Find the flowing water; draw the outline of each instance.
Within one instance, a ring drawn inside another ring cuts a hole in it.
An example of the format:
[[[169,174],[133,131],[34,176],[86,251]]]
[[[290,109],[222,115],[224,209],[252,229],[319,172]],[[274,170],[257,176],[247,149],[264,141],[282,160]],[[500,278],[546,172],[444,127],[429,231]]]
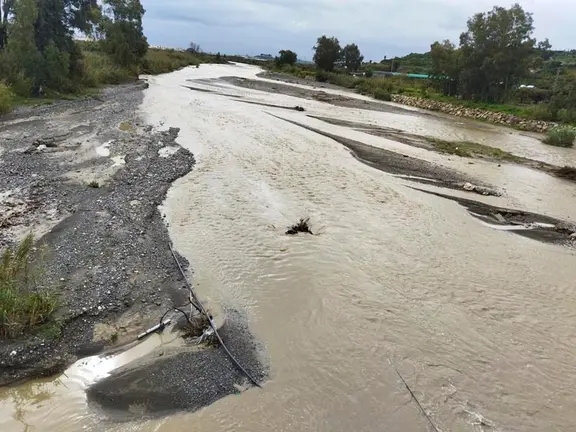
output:
[[[271,359],[271,378],[263,387],[225,398],[200,411],[137,423],[105,424],[87,410],[81,389],[84,377],[65,376],[5,391],[0,410],[0,430],[119,431],[421,431],[432,430],[396,372],[402,375],[434,423],[441,431],[570,431],[576,427],[576,400],[572,392],[576,384],[576,258],[571,248],[547,244],[486,226],[453,202],[408,188],[411,183],[360,163],[334,141],[267,114],[274,115],[470,173],[474,177],[506,190],[503,197],[482,199],[568,219],[576,207],[573,185],[527,168],[476,161],[473,166],[460,159],[448,157],[311,119],[301,113],[247,104],[219,95],[182,89],[187,80],[231,75],[253,77],[259,71],[254,67],[214,65],[152,78],[141,111],[150,124],[181,127],[178,142],[196,154],[198,163],[194,171],[173,186],[164,206],[176,248],[192,262],[199,294],[210,301],[232,303],[247,311],[254,334],[265,343]],[[437,117],[355,110],[229,86],[224,90],[253,101],[306,107],[307,113],[387,126],[449,139],[467,139],[487,143],[519,154],[562,164],[576,162],[576,151],[543,146],[536,138],[497,127]],[[309,215],[315,235],[284,236],[285,227]]]

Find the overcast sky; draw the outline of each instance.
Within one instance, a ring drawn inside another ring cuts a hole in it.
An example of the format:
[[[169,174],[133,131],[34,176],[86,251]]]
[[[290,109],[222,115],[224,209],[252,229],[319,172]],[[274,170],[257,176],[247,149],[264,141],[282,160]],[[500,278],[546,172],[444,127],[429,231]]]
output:
[[[338,37],[342,45],[353,42],[357,43],[367,59],[380,60],[385,56],[399,56],[414,52],[426,52],[433,41],[448,39],[457,42],[460,33],[465,29],[467,18],[477,12],[489,11],[496,4],[509,7],[514,1],[486,0],[161,0],[141,0],[146,8],[145,31],[151,44],[174,47],[186,47],[191,40],[197,43],[206,51],[233,54],[250,54],[269,53],[275,55],[281,49],[293,49],[302,59],[311,59],[316,38],[324,34]],[[540,40],[547,36],[555,49],[576,49],[576,0],[519,0],[520,5],[534,14],[536,37]]]

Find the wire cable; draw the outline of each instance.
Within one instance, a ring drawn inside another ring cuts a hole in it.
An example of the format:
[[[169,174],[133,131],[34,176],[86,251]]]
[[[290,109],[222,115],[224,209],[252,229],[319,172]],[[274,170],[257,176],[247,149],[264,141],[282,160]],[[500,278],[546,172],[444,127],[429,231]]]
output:
[[[197,307],[198,310],[206,316],[220,344],[233,363],[237,366],[239,370],[243,372],[254,385],[261,388],[261,386],[236,359],[226,346],[219,334],[216,327],[213,322],[212,317],[207,312],[205,308],[194,292],[191,285],[186,276],[182,267],[170,242],[169,243],[169,247],[173,257],[187,285],[190,292],[190,301],[193,306]],[[180,312],[185,313],[181,309]],[[190,321],[187,316],[188,321]]]

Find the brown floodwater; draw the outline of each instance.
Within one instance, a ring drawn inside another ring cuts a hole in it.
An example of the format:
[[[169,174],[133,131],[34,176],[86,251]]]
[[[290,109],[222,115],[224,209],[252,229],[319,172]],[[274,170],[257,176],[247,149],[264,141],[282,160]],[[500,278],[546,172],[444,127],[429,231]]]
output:
[[[198,155],[196,170],[174,184],[164,205],[176,249],[191,261],[199,295],[212,303],[230,303],[247,311],[254,334],[265,344],[271,360],[271,377],[263,387],[225,398],[201,410],[150,421],[110,424],[87,408],[83,388],[98,375],[99,359],[88,359],[59,377],[0,391],[0,430],[5,431],[241,431],[424,431],[433,430],[395,371],[404,378],[439,431],[568,431],[576,428],[576,288],[575,252],[572,248],[544,243],[485,226],[454,202],[411,189],[411,183],[358,162],[337,142],[267,114],[305,123],[313,127],[457,169],[505,191],[502,197],[476,197],[492,204],[513,206],[568,220],[576,208],[573,184],[521,167],[466,160],[438,154],[307,118],[306,114],[242,103],[214,93],[190,91],[181,87],[189,79],[236,75],[253,78],[257,71],[254,67],[213,65],[152,78],[141,111],[150,124],[181,127],[178,142]],[[534,136],[451,118],[353,110],[220,84],[212,89],[263,103],[306,107],[308,113],[391,127],[447,139],[463,139],[487,143],[519,155],[562,164],[576,162],[576,150],[546,147]],[[284,236],[285,229],[302,217],[310,217],[314,235]],[[124,354],[133,358],[158,343],[175,343],[156,337],[138,352]]]

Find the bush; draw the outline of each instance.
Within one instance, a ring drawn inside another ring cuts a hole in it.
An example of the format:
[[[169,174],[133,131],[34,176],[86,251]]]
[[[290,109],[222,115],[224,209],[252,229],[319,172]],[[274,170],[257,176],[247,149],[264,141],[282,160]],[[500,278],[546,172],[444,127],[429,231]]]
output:
[[[141,71],[142,73],[155,75],[156,74],[168,73],[188,66],[195,66],[200,64],[203,56],[187,52],[174,50],[149,49],[143,61]]]
[[[27,77],[21,72],[14,77],[11,83],[11,88],[14,93],[18,96],[25,97],[23,98],[31,97],[33,92],[33,80]]]
[[[555,115],[547,104],[535,104],[537,105],[532,105],[526,108],[526,113],[528,117],[535,120],[548,121],[552,121],[556,120]]]
[[[10,88],[4,83],[0,82],[0,115],[5,114],[11,111],[14,99],[14,95]]]
[[[374,90],[373,97],[376,99],[384,101],[390,101],[392,100],[391,95],[387,90],[380,88],[378,88]]]
[[[571,127],[562,126],[558,126],[548,131],[547,135],[543,142],[550,145],[564,147],[572,147],[576,138],[576,129]]]
[[[84,53],[83,70],[84,68],[83,84],[87,87],[97,87],[106,84],[120,84],[137,78],[137,73],[128,69],[117,66],[107,54],[101,52],[89,51]]]
[[[576,110],[568,109],[562,109],[558,111],[558,120],[564,123],[567,123],[576,124]]]
[[[57,300],[52,294],[37,289],[37,282],[41,275],[38,265],[34,265],[31,261],[31,254],[34,243],[33,235],[29,235],[21,242],[15,250],[8,248],[3,252],[0,263],[0,337],[14,338],[47,322],[57,308]]]
[[[374,73],[372,69],[369,69],[365,71],[365,74],[364,74],[366,78],[370,78],[373,77]]]
[[[319,82],[323,83],[327,82],[329,78],[328,74],[329,73],[324,71],[318,70],[315,75],[315,78],[317,82]]]

